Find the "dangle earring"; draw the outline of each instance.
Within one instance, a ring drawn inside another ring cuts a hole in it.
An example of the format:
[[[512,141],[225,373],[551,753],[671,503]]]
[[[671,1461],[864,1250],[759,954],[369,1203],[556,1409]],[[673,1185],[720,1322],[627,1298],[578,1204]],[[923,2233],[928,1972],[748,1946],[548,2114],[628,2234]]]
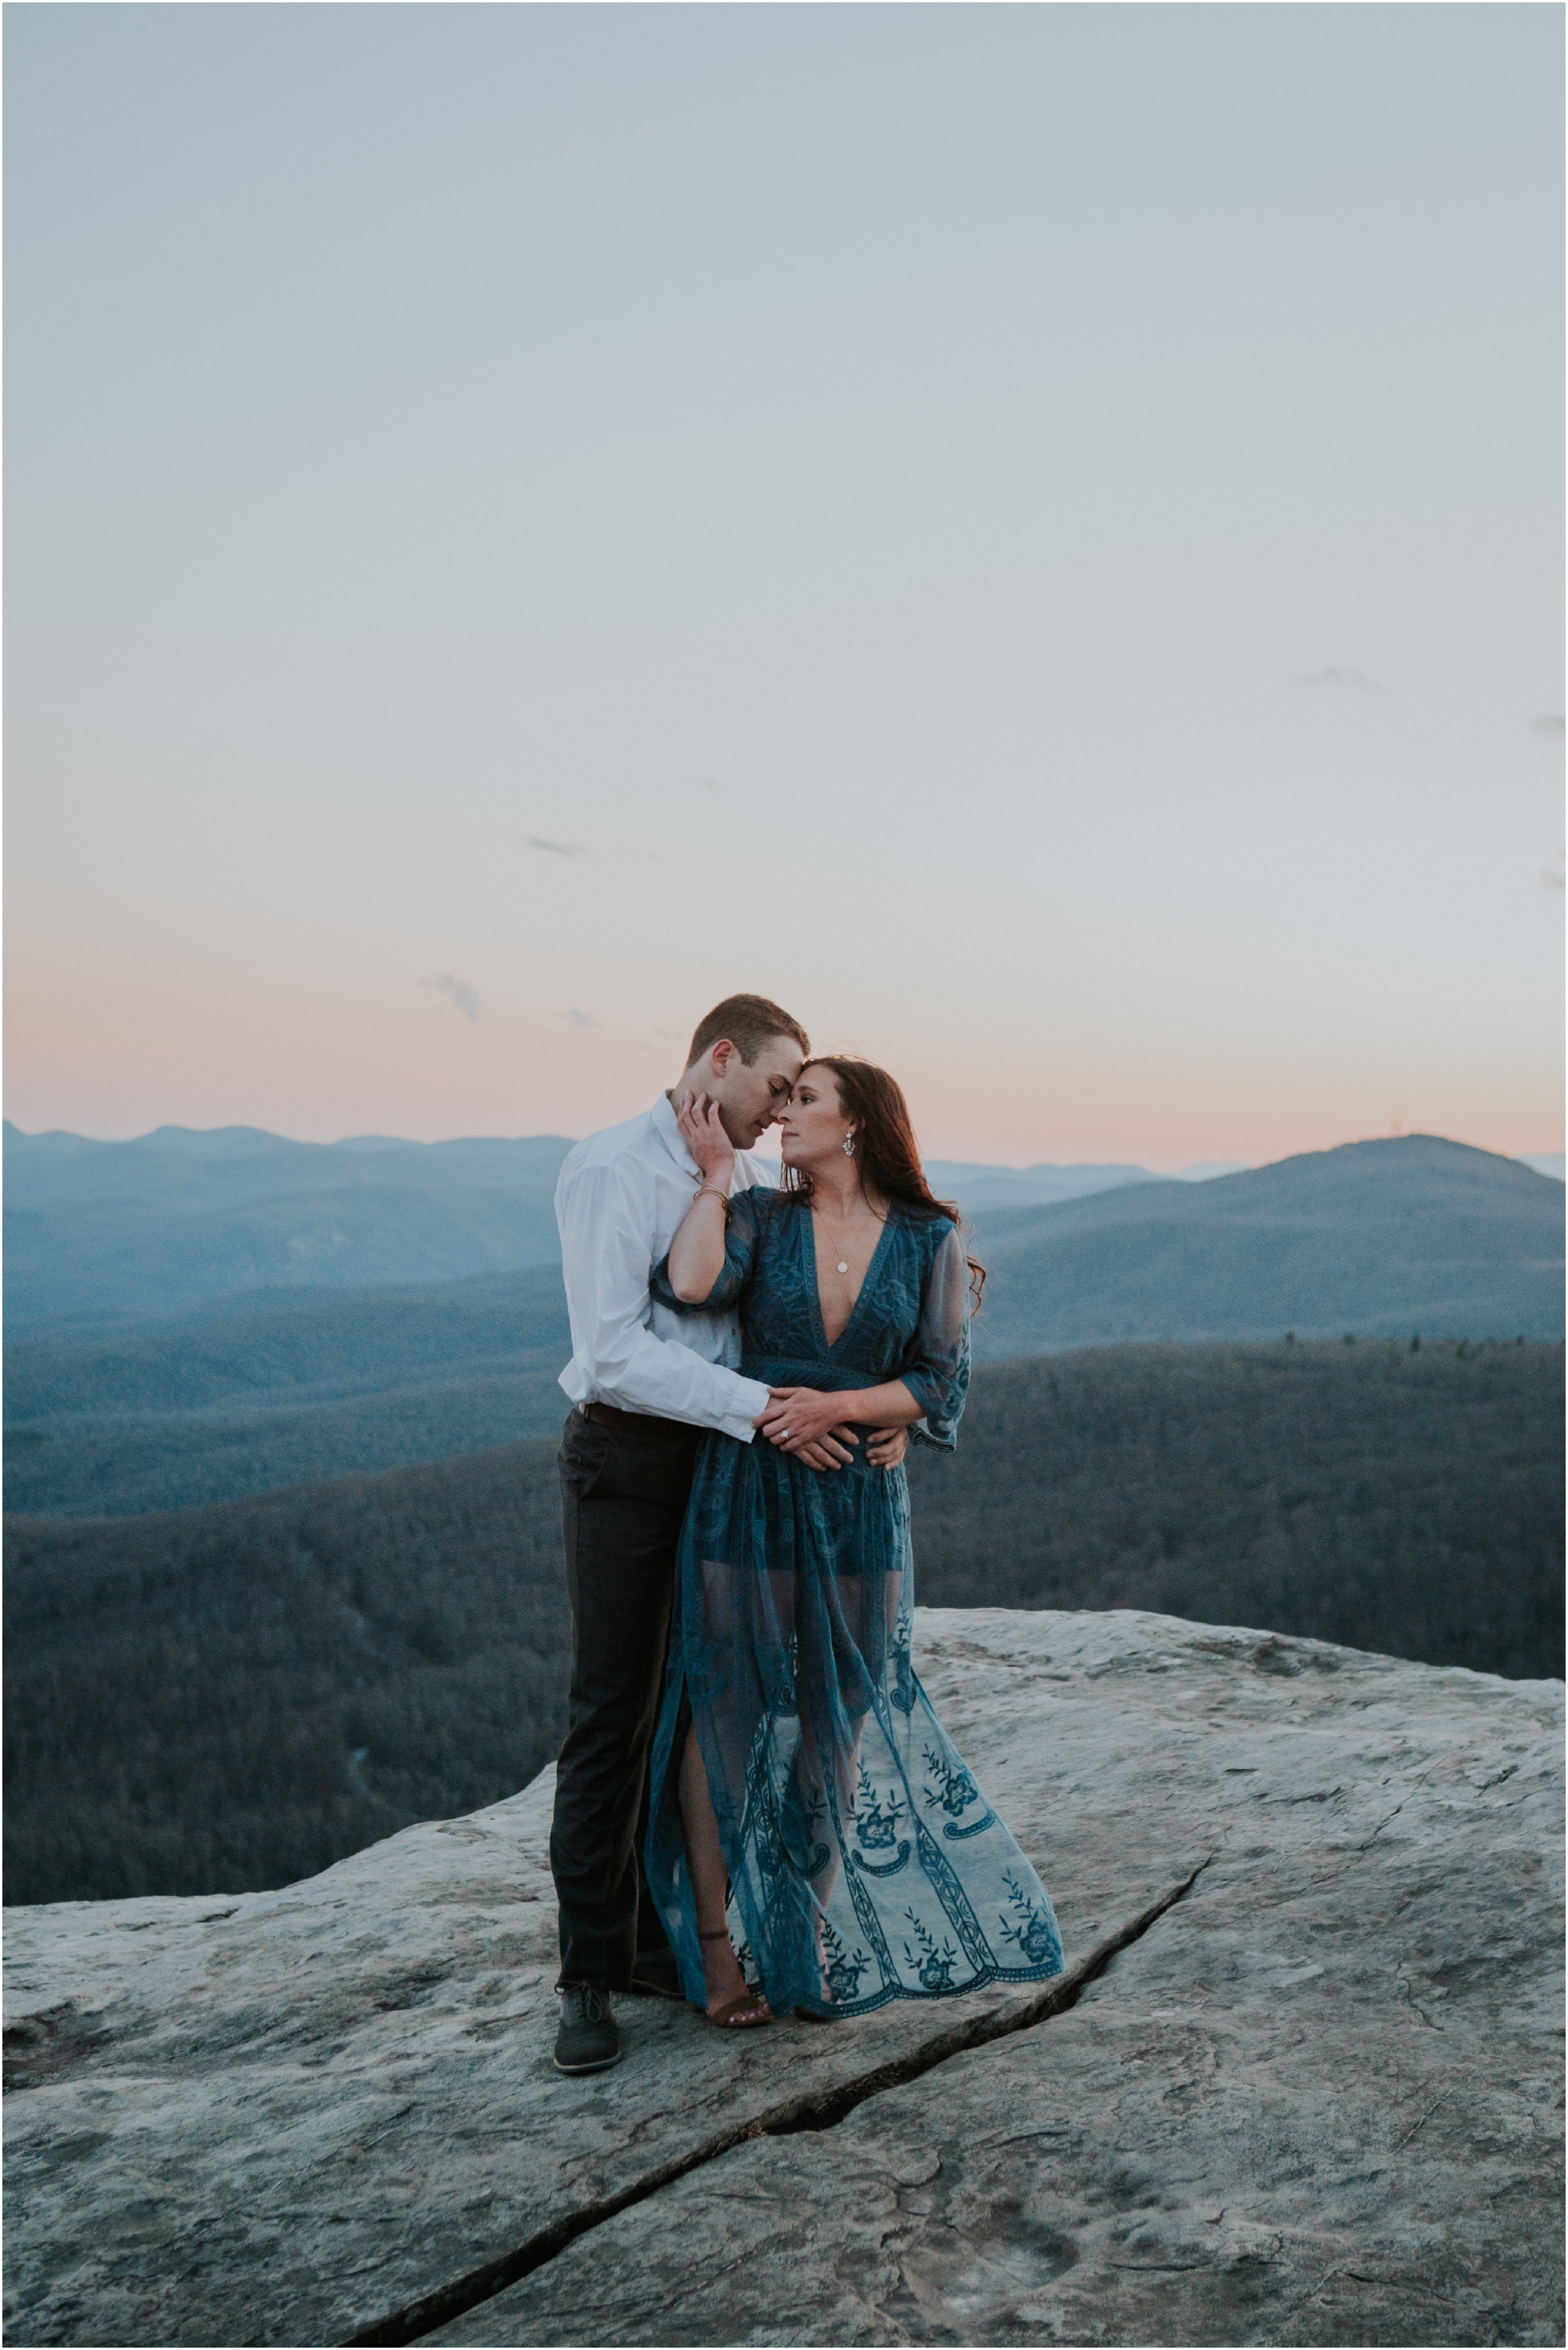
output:
[[[853,1157],[855,1147],[853,1130],[846,1134],[842,1147],[844,1153],[846,1157]]]

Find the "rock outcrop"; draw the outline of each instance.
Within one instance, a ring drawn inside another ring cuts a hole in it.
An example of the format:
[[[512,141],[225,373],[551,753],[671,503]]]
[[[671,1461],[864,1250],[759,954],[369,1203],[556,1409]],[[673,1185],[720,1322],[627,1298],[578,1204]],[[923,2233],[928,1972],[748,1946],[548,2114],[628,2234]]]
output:
[[[1559,2344],[1556,2168],[1562,2016],[1557,1986],[1561,1684],[1521,1683],[1159,1616],[921,1611],[919,1666],[956,1741],[1055,1895],[1070,1967],[1061,1982],[726,2039],[673,2003],[623,2002],[624,2064],[575,2084],[550,2068],[556,1918],[545,1856],[551,1776],[473,1817],[415,1826],[305,1883],[265,1895],[72,1905],[8,1913],[9,2340],[13,2345],[650,2344]]]

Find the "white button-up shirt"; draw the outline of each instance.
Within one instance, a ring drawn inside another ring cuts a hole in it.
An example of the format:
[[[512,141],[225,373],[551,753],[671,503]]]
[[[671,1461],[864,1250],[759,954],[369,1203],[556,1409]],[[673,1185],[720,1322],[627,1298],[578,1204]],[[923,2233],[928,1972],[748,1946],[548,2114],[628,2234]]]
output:
[[[676,1315],[649,1296],[649,1273],[665,1256],[702,1180],[663,1095],[648,1113],[586,1139],[573,1149],[562,1166],[555,1199],[574,1353],[558,1383],[574,1403],[595,1401],[720,1430],[750,1442],[754,1420],[769,1400],[769,1388],[737,1373],[741,1339],[733,1313]],[[737,1153],[732,1191],[774,1182],[773,1170],[749,1153]]]

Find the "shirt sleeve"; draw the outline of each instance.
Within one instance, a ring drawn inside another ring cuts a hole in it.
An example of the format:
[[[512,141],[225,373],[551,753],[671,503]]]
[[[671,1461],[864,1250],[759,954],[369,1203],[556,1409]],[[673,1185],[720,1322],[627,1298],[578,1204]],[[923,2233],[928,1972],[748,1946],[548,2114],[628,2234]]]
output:
[[[754,1434],[753,1423],[770,1400],[766,1387],[657,1336],[649,1326],[650,1235],[646,1213],[614,1165],[584,1169],[557,1197],[564,1274],[576,1362],[585,1368],[600,1399],[624,1409],[718,1430],[748,1443]]]
[[[964,1407],[971,1368],[969,1320],[970,1293],[966,1252],[958,1228],[950,1223],[935,1252],[923,1284],[920,1317],[909,1364],[898,1374],[924,1409],[924,1420],[910,1429],[913,1439],[947,1451],[956,1449],[956,1430]]]
[[[727,1310],[735,1304],[751,1279],[755,1263],[763,1203],[776,1195],[761,1187],[733,1195],[730,1202],[724,1264],[708,1295],[700,1302],[682,1301],[675,1293],[669,1280],[669,1253],[655,1267],[649,1280],[649,1290],[661,1305],[676,1314],[710,1313]]]

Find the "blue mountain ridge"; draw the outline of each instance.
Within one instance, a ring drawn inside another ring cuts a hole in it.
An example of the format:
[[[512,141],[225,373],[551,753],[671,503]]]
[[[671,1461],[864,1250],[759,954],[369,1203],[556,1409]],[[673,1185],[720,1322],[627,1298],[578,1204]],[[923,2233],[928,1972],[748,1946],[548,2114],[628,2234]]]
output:
[[[39,1220],[29,1256],[7,1268],[26,1299],[67,1299],[65,1310],[18,1315],[7,1359],[8,1504],[72,1513],[185,1505],[354,1470],[382,1469],[553,1431],[565,1408],[555,1377],[570,1349],[550,1200],[564,1139],[542,1137],[523,1144],[286,1146],[281,1158],[239,1129],[218,1150],[171,1149],[180,1171],[174,1195],[105,1198],[103,1188],[11,1214]],[[973,1326],[976,1359],[990,1362],[1111,1343],[1326,1336],[1562,1337],[1563,1186],[1518,1162],[1432,1136],[1345,1145],[1193,1184],[1147,1177],[1064,1200],[992,1205],[954,1182],[989,1273],[984,1305]],[[266,1191],[259,1169],[269,1159],[292,1176],[305,1164],[330,1163],[333,1184]],[[65,1159],[75,1138],[20,1138],[24,1160],[36,1140]],[[441,1170],[416,1189],[405,1180],[409,1164]],[[488,1161],[504,1180],[474,1180]],[[503,1261],[470,1271],[474,1253]]]

